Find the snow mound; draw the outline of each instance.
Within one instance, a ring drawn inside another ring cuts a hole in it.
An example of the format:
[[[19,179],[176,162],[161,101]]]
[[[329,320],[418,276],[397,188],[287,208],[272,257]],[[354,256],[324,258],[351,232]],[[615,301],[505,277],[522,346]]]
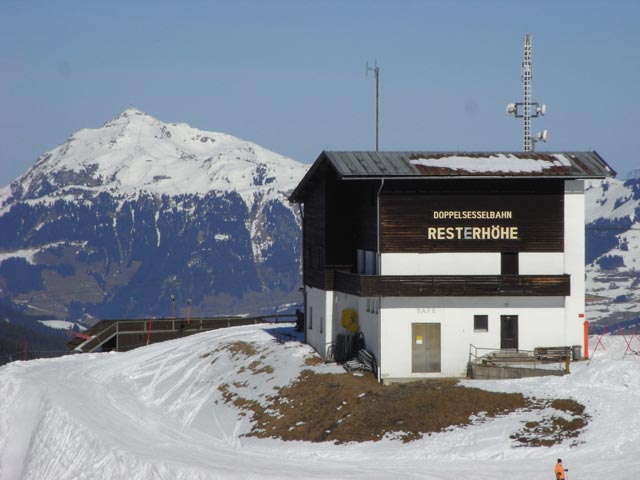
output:
[[[623,338],[607,337],[592,361],[575,363],[570,376],[501,381],[463,381],[467,385],[494,390],[522,392],[543,398],[570,397],[584,404],[591,419],[578,447],[565,444],[551,448],[515,447],[509,437],[536,413],[522,412],[444,432],[407,444],[389,439],[373,443],[340,445],[255,439],[241,436],[251,428],[250,420],[223,399],[225,390],[242,387],[244,397],[261,402],[297,377],[302,369],[311,368],[321,372],[341,372],[336,365],[307,366],[304,360],[313,354],[309,346],[293,341],[276,343],[277,331],[291,331],[292,326],[259,325],[216,330],[123,353],[84,354],[54,359],[12,363],[0,368],[0,480],[60,480],[81,478],[122,480],[172,479],[272,479],[343,478],[366,479],[412,478],[451,480],[463,478],[488,479],[513,476],[515,471],[522,480],[532,480],[550,476],[556,457],[562,457],[573,478],[605,478],[612,475],[621,480],[635,479],[640,468],[640,418],[634,410],[640,399],[640,356],[625,355]],[[257,358],[266,368],[251,368]]]

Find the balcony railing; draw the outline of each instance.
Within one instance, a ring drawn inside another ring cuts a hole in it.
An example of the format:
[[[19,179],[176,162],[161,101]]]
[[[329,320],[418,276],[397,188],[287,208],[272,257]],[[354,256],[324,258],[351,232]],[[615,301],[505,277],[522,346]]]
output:
[[[366,275],[353,273],[342,270],[332,269],[325,272],[326,289],[363,297],[383,296],[388,297],[456,296],[570,296],[570,275],[437,275],[431,276],[415,275]]]

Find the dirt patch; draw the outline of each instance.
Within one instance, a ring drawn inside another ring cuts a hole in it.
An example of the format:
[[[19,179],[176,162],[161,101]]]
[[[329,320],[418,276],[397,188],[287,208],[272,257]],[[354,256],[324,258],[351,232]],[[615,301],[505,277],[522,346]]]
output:
[[[461,386],[456,379],[434,379],[382,386],[372,374],[319,374],[310,369],[303,371],[293,383],[278,389],[274,395],[261,402],[245,399],[237,390],[247,384],[220,385],[224,402],[232,404],[253,419],[253,427],[247,436],[318,442],[328,441],[337,443],[375,441],[388,437],[408,442],[436,432],[480,422],[516,411],[545,411],[540,421],[523,423],[522,428],[511,436],[515,446],[550,446],[568,439],[576,439],[588,423],[589,417],[584,412],[584,406],[570,399],[542,400],[527,398],[518,393],[499,393]],[[257,360],[242,369],[251,369],[255,374],[274,372]],[[245,356],[251,351],[259,352],[244,345],[234,345],[234,350]],[[323,362],[318,356],[305,358],[304,364],[311,367]]]
[[[304,365],[307,366],[315,366],[324,363],[324,361],[320,356],[316,355],[312,355],[305,358]]]
[[[263,365],[260,360],[256,360],[250,363],[247,367],[241,367],[238,371],[238,373],[242,373],[247,370],[251,370],[253,374],[262,374],[260,373],[272,374],[275,370],[269,365]]]
[[[277,395],[269,399],[269,408],[254,408],[249,404],[245,404],[253,413],[254,427],[248,435],[258,437],[273,437],[290,440],[346,442],[379,440],[386,435],[406,441],[414,440],[432,432],[438,432],[451,427],[469,424],[474,416],[491,417],[527,407],[527,401],[521,394],[505,394],[458,386],[456,380],[431,380],[386,386],[382,386],[370,375],[332,374],[318,374],[305,369],[295,383],[280,389]],[[242,402],[235,396],[233,402],[237,407]]]
[[[522,446],[545,446],[549,447],[560,443],[568,439],[573,439],[571,446],[576,446],[580,443],[576,440],[587,425],[590,418],[586,413],[583,405],[571,399],[555,399],[557,400],[537,402],[536,408],[549,408],[558,412],[558,414],[551,414],[538,421],[525,422],[521,429],[509,437]]]
[[[257,355],[259,352],[255,345],[242,341],[236,341],[221,345],[221,346],[216,349],[200,355],[200,358],[208,358],[212,356],[214,357],[211,363],[215,362],[219,354],[223,352],[229,352],[232,359],[237,359],[241,356],[247,358]],[[267,357],[263,356],[260,358],[263,359]]]

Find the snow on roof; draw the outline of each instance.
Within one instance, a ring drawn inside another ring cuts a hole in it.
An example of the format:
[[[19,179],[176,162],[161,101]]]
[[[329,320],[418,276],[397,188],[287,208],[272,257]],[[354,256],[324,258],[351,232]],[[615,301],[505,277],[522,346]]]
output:
[[[470,173],[530,173],[537,172],[541,173],[549,169],[556,167],[565,168],[571,166],[571,162],[563,155],[559,154],[552,154],[553,159],[549,160],[540,158],[523,158],[510,154],[504,154],[500,153],[499,154],[482,157],[480,156],[472,156],[456,155],[440,158],[417,158],[409,161],[412,165],[430,168],[438,168],[454,170],[463,170]]]

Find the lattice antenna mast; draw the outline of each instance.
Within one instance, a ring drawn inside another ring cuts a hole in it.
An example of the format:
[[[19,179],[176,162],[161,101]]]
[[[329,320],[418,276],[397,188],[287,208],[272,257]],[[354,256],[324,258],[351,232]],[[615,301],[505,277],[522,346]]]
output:
[[[379,151],[379,76],[380,68],[377,64],[377,61],[374,62],[374,67],[370,67],[367,61],[366,68],[366,74],[367,76],[369,71],[373,71],[374,73],[376,85],[376,93],[375,97],[376,109],[376,117],[375,138],[376,152]]]
[[[522,65],[523,99],[523,151],[533,151],[533,143],[531,137],[531,87],[532,75],[531,52],[531,41],[530,34],[526,34],[524,41],[524,57]]]
[[[519,118],[523,118],[523,151],[527,152],[534,151],[535,143],[539,141],[546,142],[548,133],[546,129],[539,133],[535,137],[531,135],[531,119],[546,114],[546,105],[532,102],[532,55],[531,34],[526,34],[524,40],[524,56],[522,64],[523,102],[511,103],[507,105],[507,113]],[[531,111],[534,106],[535,110]]]

